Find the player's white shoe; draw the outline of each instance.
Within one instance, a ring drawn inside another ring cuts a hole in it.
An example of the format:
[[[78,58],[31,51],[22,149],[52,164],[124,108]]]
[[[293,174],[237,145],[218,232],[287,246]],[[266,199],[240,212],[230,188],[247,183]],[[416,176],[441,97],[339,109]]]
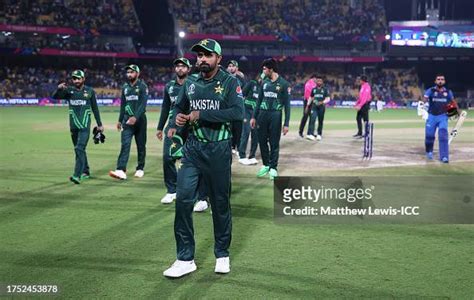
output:
[[[225,274],[230,272],[230,261],[229,257],[222,257],[216,259],[215,272],[216,273],[218,273]]]
[[[171,267],[164,271],[163,274],[164,276],[174,278],[178,278],[195,271],[197,268],[196,263],[195,265],[194,260],[190,261],[186,261],[176,260]]]
[[[134,173],[134,177],[138,178],[142,178],[144,175],[144,171],[142,170],[136,170],[135,175]]]
[[[196,212],[202,212],[208,209],[208,204],[206,200],[199,200],[195,205],[193,211]]]
[[[109,176],[113,177],[114,178],[122,180],[126,180],[127,178],[126,173],[122,170],[114,170],[116,171],[111,171],[109,172]]]
[[[248,159],[249,166],[250,165],[254,165],[258,164],[258,160],[255,159],[257,158],[250,158],[252,159]]]
[[[306,135],[306,139],[313,141],[315,140],[315,139],[314,135]]]
[[[249,160],[246,158],[239,158],[238,162],[241,164],[246,165],[250,165]]]
[[[176,198],[176,193],[168,193],[161,199],[161,203],[164,204],[169,204],[173,202]]]
[[[321,141],[322,140],[322,136],[321,135],[317,135],[316,138],[317,141]]]

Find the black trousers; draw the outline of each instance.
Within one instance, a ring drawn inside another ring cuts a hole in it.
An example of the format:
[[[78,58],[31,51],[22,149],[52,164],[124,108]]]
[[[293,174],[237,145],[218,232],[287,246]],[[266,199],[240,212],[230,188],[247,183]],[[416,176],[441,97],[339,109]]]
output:
[[[356,118],[358,130],[357,134],[360,135],[362,135],[363,131],[363,127],[362,120],[364,120],[364,122],[368,122],[369,120],[369,114],[370,106],[370,102],[367,102],[367,103],[363,105],[359,111],[357,113]]]
[[[242,131],[242,127],[243,125],[242,121],[234,121],[231,123],[232,135],[232,149],[238,150],[240,143]]]
[[[308,130],[308,135],[314,135],[315,123],[317,118],[318,123],[317,132],[318,135],[322,135],[323,124],[324,120],[325,110],[325,105],[314,105],[312,109],[311,110],[311,115]]]
[[[181,168],[178,172],[177,183],[177,192],[174,228],[177,250],[177,259],[187,261],[194,260],[195,246],[193,220],[192,216],[194,204],[198,196],[200,181],[203,180],[208,193],[209,199],[211,206],[215,240],[214,249],[214,253],[216,258],[229,256],[229,248],[231,241],[232,222],[230,202],[231,184],[231,164],[232,156],[230,140],[205,143],[198,141],[192,134],[185,143],[184,148]]]
[[[86,152],[86,148],[89,138],[90,132],[90,128],[83,129],[71,129],[71,136],[74,147],[75,155],[75,160],[74,177],[80,177],[84,173],[89,174],[89,167]]]
[[[273,169],[277,169],[279,157],[279,150],[282,126],[282,111],[265,111],[261,110],[257,120],[258,135],[258,139],[261,153],[262,161],[264,166],[268,166]]]
[[[309,102],[305,99],[302,101],[304,102],[303,107],[303,115],[300,124],[299,130],[299,134],[302,135],[307,122],[309,115],[310,117],[311,111],[311,110],[306,111],[307,102]]]
[[[145,165],[146,150],[147,132],[147,119],[145,113],[133,126],[129,125],[123,124],[123,129],[121,133],[121,149],[117,163],[117,170],[121,170],[126,171],[127,165],[129,158],[132,139],[134,136],[137,147],[138,162],[136,170],[143,170]]]

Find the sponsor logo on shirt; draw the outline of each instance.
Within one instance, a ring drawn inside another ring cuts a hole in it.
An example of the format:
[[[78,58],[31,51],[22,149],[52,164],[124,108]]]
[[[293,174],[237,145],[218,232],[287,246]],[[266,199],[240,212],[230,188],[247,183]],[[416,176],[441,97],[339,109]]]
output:
[[[79,106],[86,105],[87,103],[87,101],[85,100],[70,100],[70,104],[74,106]]]
[[[135,101],[139,100],[139,96],[137,95],[129,95],[125,97],[126,101]]]
[[[268,98],[277,98],[278,96],[278,94],[274,92],[269,91],[265,91],[267,92],[264,92],[264,96]]]

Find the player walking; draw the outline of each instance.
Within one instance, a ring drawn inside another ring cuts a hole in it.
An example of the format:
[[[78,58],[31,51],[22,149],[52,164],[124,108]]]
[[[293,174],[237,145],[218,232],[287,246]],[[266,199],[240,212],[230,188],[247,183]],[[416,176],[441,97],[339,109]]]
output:
[[[265,75],[263,73],[258,75],[256,80],[252,80],[248,82],[245,86],[243,90],[243,94],[245,98],[244,105],[245,103],[245,114],[243,122],[242,132],[240,144],[239,149],[239,163],[246,165],[254,165],[258,163],[255,157],[256,152],[258,144],[258,134],[256,128],[251,128],[250,123],[256,104],[258,98],[262,80]],[[250,151],[248,159],[246,156],[246,152],[249,136],[251,139]]]
[[[91,121],[90,115],[92,109],[99,131],[103,132],[104,129],[101,122],[99,110],[97,104],[95,91],[90,87],[85,85],[85,73],[81,70],[76,70],[72,72],[72,81],[75,87],[69,87],[64,83],[60,83],[57,89],[52,96],[55,99],[63,99],[68,101],[69,107],[69,119],[71,136],[75,152],[75,166],[73,175],[69,178],[72,183],[79,184],[81,180],[90,178],[90,172],[86,153],[86,149],[89,138]]]
[[[445,87],[445,76],[442,74],[437,74],[435,80],[435,86],[432,87],[426,90],[424,94],[424,100],[429,102],[428,117],[425,128],[425,147],[427,159],[432,160],[433,158],[433,147],[435,139],[436,130],[438,127],[439,151],[439,159],[444,163],[449,163],[448,123],[447,107],[449,107],[451,103],[454,103],[454,97],[452,91]]]
[[[236,78],[222,70],[218,66],[222,58],[221,46],[213,39],[204,39],[190,49],[197,53],[197,64],[201,74],[196,78],[190,77],[185,81],[176,101],[173,117],[177,126],[181,127],[187,124],[191,126],[190,134],[183,148],[182,164],[178,173],[175,218],[174,228],[177,247],[177,260],[163,274],[168,277],[180,277],[196,270],[197,266],[194,262],[195,246],[192,216],[193,206],[196,196],[200,177],[203,178],[208,191],[212,212],[215,242],[214,253],[216,258],[215,273],[226,273],[230,272],[229,248],[231,240],[231,229],[232,225],[230,203],[231,177],[231,135],[230,122],[243,119],[243,99],[241,89]],[[176,132],[175,128],[168,132],[169,137]]]
[[[305,110],[310,111],[310,119],[307,136],[307,139],[311,140],[315,140],[314,133],[316,118],[318,121],[318,123],[316,140],[320,141],[322,138],[322,132],[325,112],[325,108],[326,104],[330,102],[330,97],[329,93],[327,89],[324,85],[323,80],[321,76],[315,75],[316,85],[311,92],[307,107],[306,106]]]
[[[242,132],[243,123],[242,120],[236,120],[231,122],[232,128],[232,152],[236,154],[238,154],[239,148]],[[245,81],[243,73],[239,70],[239,65],[237,61],[236,60],[232,60],[228,62],[227,69],[228,72],[237,78],[240,86],[243,87],[245,86]]]
[[[263,81],[254,113],[254,117],[251,120],[251,127],[254,128],[257,126],[258,138],[263,163],[263,167],[258,171],[257,176],[262,177],[268,174],[271,180],[278,176],[277,170],[279,155],[279,145],[281,134],[286,135],[289,129],[290,111],[290,103],[289,96],[290,90],[289,83],[277,73],[277,62],[272,58],[263,61],[263,72],[266,77]],[[282,111],[284,107],[285,113],[284,126],[282,130]]]
[[[303,109],[303,114],[300,125],[299,130],[299,135],[302,139],[304,137],[303,132],[304,132],[304,128],[306,125],[307,120],[311,113],[311,112],[312,111],[304,109],[308,106],[308,102],[311,95],[311,93],[313,89],[316,85],[316,74],[312,74],[310,78],[305,84],[304,90]]]
[[[161,203],[166,204],[172,203],[176,198],[176,189],[177,175],[176,162],[177,158],[170,155],[170,148],[174,146],[173,141],[168,135],[172,115],[175,103],[181,89],[191,69],[191,65],[188,59],[184,58],[179,58],[173,61],[176,78],[166,84],[164,92],[164,97],[156,135],[160,141],[164,139],[163,148],[163,170],[165,185],[167,189],[167,194],[161,199]],[[204,184],[200,180],[198,200],[193,210],[200,213],[208,208],[207,197]],[[185,141],[187,137],[187,128],[182,128],[178,134]],[[168,121],[168,123],[164,131],[163,129]]]
[[[117,130],[121,131],[121,150],[118,158],[116,171],[109,171],[109,176],[123,180],[127,178],[126,173],[126,169],[129,158],[131,143],[133,137],[135,137],[137,148],[138,160],[138,164],[136,168],[135,177],[140,178],[144,176],[144,171],[146,151],[146,143],[147,137],[146,132],[147,128],[146,107],[148,96],[148,88],[144,81],[139,78],[140,70],[137,65],[132,64],[126,67],[126,74],[129,81],[123,85],[122,90],[120,114],[117,125]]]
[[[369,118],[370,102],[372,98],[371,93],[371,88],[368,82],[367,75],[362,75],[359,80],[361,86],[358,99],[355,104],[355,108],[357,111],[356,120],[357,122],[358,132],[352,137],[357,138],[363,138],[362,123],[363,118],[364,122],[368,122]]]

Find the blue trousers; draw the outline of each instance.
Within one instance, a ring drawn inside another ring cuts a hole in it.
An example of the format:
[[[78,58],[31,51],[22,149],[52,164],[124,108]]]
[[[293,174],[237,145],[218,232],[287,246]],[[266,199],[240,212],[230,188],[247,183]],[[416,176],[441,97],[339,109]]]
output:
[[[449,160],[449,155],[448,132],[448,116],[445,114],[437,115],[429,114],[428,118],[426,122],[425,131],[425,146],[426,152],[432,152],[435,139],[436,129],[438,129],[439,151],[439,158],[440,160],[445,157]]]

